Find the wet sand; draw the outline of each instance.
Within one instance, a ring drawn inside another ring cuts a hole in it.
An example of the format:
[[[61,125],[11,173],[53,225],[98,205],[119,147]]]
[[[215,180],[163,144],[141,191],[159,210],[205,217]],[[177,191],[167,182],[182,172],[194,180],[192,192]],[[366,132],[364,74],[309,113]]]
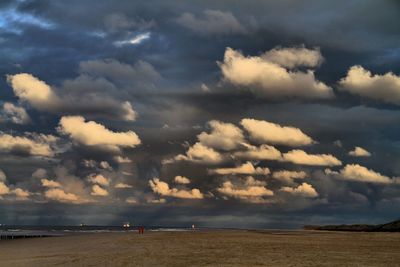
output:
[[[146,232],[143,236],[133,232],[85,234],[55,237],[9,240],[0,240],[0,266],[400,266],[400,233],[360,233],[338,232],[303,231],[201,231],[197,232]]]

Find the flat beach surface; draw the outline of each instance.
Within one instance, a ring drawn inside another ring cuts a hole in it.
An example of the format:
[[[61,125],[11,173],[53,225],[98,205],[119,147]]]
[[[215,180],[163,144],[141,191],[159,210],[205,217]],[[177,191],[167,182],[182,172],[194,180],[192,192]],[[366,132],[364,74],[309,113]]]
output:
[[[146,232],[143,236],[133,232],[85,234],[71,235],[57,237],[5,240],[0,241],[0,266],[400,266],[400,233],[360,233],[338,232],[302,231],[253,231],[225,230],[223,231],[154,232]]]

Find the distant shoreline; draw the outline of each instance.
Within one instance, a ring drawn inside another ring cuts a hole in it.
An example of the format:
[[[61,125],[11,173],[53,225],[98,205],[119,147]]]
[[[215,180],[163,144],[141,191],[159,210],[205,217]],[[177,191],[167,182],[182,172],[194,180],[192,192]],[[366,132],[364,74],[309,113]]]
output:
[[[400,232],[400,220],[395,221],[383,224],[372,225],[366,224],[340,225],[325,225],[321,226],[317,225],[307,225],[302,228],[305,230],[311,230],[334,231],[338,231],[361,232]]]

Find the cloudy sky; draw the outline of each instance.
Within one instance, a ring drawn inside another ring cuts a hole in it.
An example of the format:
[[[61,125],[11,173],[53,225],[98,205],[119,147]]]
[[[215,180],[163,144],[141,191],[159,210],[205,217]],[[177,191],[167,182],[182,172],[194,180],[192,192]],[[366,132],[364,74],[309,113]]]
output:
[[[0,224],[119,224],[124,221],[148,225],[188,226],[194,223],[201,226],[291,228],[309,224],[342,223],[377,223],[397,219],[400,209],[400,4],[394,0],[293,1],[238,1],[170,1],[2,0],[0,7]]]

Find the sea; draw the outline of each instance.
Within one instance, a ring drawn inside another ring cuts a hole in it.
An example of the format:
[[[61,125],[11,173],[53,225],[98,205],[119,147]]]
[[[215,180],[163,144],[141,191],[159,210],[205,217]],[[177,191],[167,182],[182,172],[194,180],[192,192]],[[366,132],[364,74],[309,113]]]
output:
[[[68,226],[46,226],[14,225],[0,225],[0,240],[3,239],[29,238],[32,237],[45,237],[58,236],[79,234],[96,233],[119,232],[138,232],[138,226],[123,227],[125,226],[106,226],[90,225]],[[148,226],[150,227],[145,227],[145,231],[155,232],[160,231],[167,231],[171,232],[182,231],[193,231],[193,228],[176,227]],[[194,230],[201,230],[206,228],[197,228]]]

